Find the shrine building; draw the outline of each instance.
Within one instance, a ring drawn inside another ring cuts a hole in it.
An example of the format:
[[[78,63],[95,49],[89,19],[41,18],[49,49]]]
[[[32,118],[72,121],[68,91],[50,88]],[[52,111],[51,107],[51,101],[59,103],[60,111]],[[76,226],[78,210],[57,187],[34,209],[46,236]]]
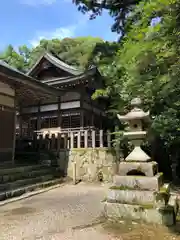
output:
[[[97,68],[98,67],[93,66],[86,70],[82,71],[63,62],[60,58],[49,53],[46,53],[41,56],[27,73],[26,78],[33,78],[35,83],[43,84],[44,88],[50,88],[60,92],[59,97],[55,94],[48,98],[35,99],[31,98],[32,101],[21,102],[18,118],[19,123],[17,129],[20,136],[28,136],[32,135],[34,131],[40,132],[51,129],[56,129],[60,132],[67,132],[80,129],[107,129],[110,127],[110,123],[106,115],[105,111],[107,107],[107,100],[98,98],[97,100],[92,100],[92,95],[95,91],[95,90],[104,88],[104,80]]]

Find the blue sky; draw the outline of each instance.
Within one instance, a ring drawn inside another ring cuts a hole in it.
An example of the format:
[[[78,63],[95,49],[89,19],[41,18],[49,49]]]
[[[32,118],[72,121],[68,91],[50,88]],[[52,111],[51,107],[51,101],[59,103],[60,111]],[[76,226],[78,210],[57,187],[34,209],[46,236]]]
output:
[[[0,49],[2,49],[9,44],[11,44],[16,47],[20,45],[25,44],[29,46],[33,46],[37,45],[39,40],[43,38],[50,39],[54,38],[58,38],[84,36],[89,36],[100,37],[104,39],[104,40],[113,41],[117,39],[117,35],[111,32],[111,26],[114,20],[109,16],[107,12],[104,12],[103,16],[99,17],[94,20],[89,20],[88,15],[84,15],[77,10],[76,6],[72,4],[72,0],[5,0],[1,2],[0,29],[1,34],[0,43]]]

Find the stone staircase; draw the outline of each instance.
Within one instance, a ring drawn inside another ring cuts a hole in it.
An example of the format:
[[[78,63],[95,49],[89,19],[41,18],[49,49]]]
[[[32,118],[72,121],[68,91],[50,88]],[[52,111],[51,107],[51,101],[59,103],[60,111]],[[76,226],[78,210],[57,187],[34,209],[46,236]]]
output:
[[[63,182],[63,179],[61,175],[60,171],[57,167],[53,167],[40,165],[22,166],[23,165],[17,166],[11,166],[9,165],[5,167],[1,166],[0,169],[0,201],[6,200],[6,199],[20,196],[21,195],[35,190],[44,188],[49,187],[53,185],[59,184]]]

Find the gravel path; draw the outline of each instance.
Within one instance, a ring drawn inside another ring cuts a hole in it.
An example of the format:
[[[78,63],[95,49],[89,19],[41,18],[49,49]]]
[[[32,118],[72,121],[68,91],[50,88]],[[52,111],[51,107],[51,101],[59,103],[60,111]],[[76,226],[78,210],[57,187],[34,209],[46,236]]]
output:
[[[103,240],[115,239],[101,231],[101,227],[97,225],[92,225],[92,223],[96,222],[101,213],[101,201],[105,195],[105,187],[98,185],[94,185],[81,183],[75,186],[73,185],[67,185],[33,197],[16,202],[0,207],[0,240],[19,240],[24,239],[32,240],[36,239],[53,240],[59,239],[66,240],[94,239]]]

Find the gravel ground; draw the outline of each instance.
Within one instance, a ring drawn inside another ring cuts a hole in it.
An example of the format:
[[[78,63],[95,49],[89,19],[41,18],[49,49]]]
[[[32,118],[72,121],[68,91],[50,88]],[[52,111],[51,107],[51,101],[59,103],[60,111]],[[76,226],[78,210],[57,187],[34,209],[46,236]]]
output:
[[[118,239],[104,232],[100,225],[92,224],[98,221],[101,211],[101,202],[105,195],[105,188],[104,186],[81,183],[75,186],[70,184],[29,198],[0,207],[0,240],[19,240],[24,239],[32,240],[37,239],[52,240],[61,239],[66,240],[96,239],[101,240]]]
[[[103,186],[90,184],[81,183],[75,186],[69,184],[29,198],[8,204],[0,207],[0,240],[80,240],[158,240],[180,240],[180,223],[178,223],[176,227],[171,229],[161,226],[140,224],[133,222],[125,222],[121,221],[117,223],[107,222],[100,223],[99,221],[104,219],[98,217],[101,215],[101,200],[103,200],[106,194],[107,186]]]

